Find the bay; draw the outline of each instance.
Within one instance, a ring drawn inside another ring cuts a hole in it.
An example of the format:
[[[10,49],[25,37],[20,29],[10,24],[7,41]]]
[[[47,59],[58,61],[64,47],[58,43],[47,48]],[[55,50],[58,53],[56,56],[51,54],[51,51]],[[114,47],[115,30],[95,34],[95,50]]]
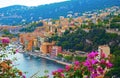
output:
[[[48,74],[50,77],[51,78],[52,78],[52,71],[56,70],[60,68],[64,68],[65,66],[61,64],[59,64],[53,61],[39,57],[37,57],[31,56],[31,57],[28,55],[22,53],[19,53],[15,54],[15,56],[17,59],[16,63],[15,61],[14,63],[18,69],[19,69],[24,72],[28,72],[25,74],[27,78],[29,78],[36,73],[37,73],[37,75],[42,76],[46,73],[43,72],[46,70],[48,70]]]

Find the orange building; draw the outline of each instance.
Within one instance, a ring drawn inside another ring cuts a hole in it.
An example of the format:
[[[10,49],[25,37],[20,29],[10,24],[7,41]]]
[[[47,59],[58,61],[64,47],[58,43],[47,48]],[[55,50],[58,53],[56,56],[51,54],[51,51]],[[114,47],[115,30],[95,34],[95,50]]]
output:
[[[26,50],[28,51],[32,51],[33,41],[34,40],[30,40],[27,45]]]
[[[53,47],[55,43],[54,42],[50,43],[49,42],[46,42],[42,43],[42,44],[40,48],[41,52],[44,54],[50,53],[52,51],[52,47]]]
[[[44,35],[41,35],[43,34],[36,32],[32,32],[34,33],[28,33],[20,34],[20,35],[19,39],[21,43],[25,48],[25,50],[30,51],[31,51],[33,47],[37,47],[38,45],[37,46],[38,42],[37,38]]]

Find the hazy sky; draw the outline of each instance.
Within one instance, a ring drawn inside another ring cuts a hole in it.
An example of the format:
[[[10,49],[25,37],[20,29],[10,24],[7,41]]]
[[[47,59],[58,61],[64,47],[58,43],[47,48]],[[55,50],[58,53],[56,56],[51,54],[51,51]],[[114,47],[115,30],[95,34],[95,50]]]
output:
[[[39,5],[52,3],[57,2],[68,1],[66,0],[0,0],[0,8],[3,7],[9,6],[12,5],[22,5],[31,6],[35,6]]]

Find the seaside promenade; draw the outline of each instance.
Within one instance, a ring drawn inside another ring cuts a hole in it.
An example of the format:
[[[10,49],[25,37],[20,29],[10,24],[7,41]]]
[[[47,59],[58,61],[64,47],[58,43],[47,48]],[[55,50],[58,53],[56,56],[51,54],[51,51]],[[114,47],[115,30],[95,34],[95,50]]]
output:
[[[49,57],[40,53],[41,52],[20,52],[23,53],[28,54],[28,55],[36,57],[40,57],[46,59],[57,62],[58,63],[64,65],[72,65],[72,63],[68,63],[60,60],[58,60],[54,58]]]

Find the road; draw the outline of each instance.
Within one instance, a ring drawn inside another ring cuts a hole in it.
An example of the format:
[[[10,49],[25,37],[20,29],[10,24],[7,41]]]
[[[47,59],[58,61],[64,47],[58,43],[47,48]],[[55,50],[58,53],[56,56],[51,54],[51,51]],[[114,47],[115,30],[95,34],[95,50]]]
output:
[[[120,31],[116,31],[111,29],[106,29],[106,32],[109,33],[115,33],[119,35],[120,35]]]

